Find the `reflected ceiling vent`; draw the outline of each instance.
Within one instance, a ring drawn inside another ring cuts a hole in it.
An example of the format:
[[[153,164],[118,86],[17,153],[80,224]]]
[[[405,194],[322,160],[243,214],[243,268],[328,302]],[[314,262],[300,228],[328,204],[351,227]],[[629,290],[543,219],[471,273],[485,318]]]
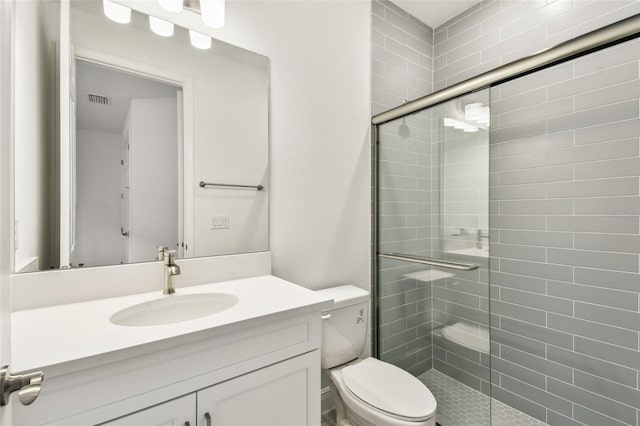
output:
[[[97,104],[105,105],[109,105],[111,100],[107,97],[99,95],[92,94],[88,94],[88,96],[89,102]]]

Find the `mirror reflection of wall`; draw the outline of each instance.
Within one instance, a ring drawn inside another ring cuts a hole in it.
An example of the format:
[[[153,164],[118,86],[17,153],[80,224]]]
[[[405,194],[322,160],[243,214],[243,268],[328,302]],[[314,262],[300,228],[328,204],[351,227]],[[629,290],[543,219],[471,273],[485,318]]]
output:
[[[162,37],[149,30],[149,16],[134,10],[129,24],[117,24],[104,16],[101,1],[73,0],[68,2],[17,2],[16,16],[20,58],[16,58],[16,136],[15,215],[16,221],[15,272],[22,272],[83,266],[95,266],[155,260],[158,245],[177,249],[179,257],[207,256],[268,250],[268,91],[269,65],[266,57],[214,40],[210,49],[197,49],[191,45],[187,29],[176,26],[172,37]],[[199,182],[264,186],[262,191],[233,188],[198,187]],[[65,81],[65,60],[75,66]],[[152,86],[164,87],[155,93],[144,91]],[[145,145],[155,153],[135,150]],[[67,58],[63,56],[65,43],[69,46]],[[63,104],[68,92],[71,106]],[[198,13],[186,10],[187,18]],[[63,132],[65,125],[70,129],[67,137]],[[158,145],[165,145],[166,150],[157,150]],[[146,120],[151,126],[138,125]]]
[[[489,173],[489,133],[490,117],[488,95],[482,91],[438,106],[434,110],[436,142],[435,148],[439,154],[439,190],[435,198],[440,210],[437,227],[441,237],[434,242],[435,250],[447,253],[472,255],[482,257],[488,257],[488,216],[489,206],[488,195],[489,183],[487,177]]]

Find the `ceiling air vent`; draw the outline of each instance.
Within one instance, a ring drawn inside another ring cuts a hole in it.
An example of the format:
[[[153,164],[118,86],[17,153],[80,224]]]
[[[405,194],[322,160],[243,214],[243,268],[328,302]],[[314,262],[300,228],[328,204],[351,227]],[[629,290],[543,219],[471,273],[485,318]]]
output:
[[[110,101],[108,97],[92,94],[88,94],[88,96],[89,102],[97,104],[105,105],[109,105]]]

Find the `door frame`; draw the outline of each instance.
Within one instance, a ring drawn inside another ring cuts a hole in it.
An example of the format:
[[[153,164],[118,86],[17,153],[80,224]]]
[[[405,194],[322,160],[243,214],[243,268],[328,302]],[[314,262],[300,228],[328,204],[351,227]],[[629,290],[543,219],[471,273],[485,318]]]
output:
[[[15,0],[0,1],[0,365],[10,365],[11,349],[10,344],[11,322],[11,277],[14,261],[13,223],[14,219],[13,207],[14,105],[14,40]],[[8,426],[12,424],[12,412],[11,403],[0,409],[0,426]]]
[[[195,188],[193,163],[195,122],[194,115],[194,85],[192,76],[183,75],[170,70],[160,68],[114,56],[79,46],[75,46],[75,60],[79,60],[146,78],[181,87],[182,106],[178,123],[178,148],[180,153],[178,161],[179,180],[178,184],[179,196],[179,216],[180,221],[178,234],[181,238],[181,244],[178,250],[178,257],[193,257],[189,255],[194,252],[194,202]]]

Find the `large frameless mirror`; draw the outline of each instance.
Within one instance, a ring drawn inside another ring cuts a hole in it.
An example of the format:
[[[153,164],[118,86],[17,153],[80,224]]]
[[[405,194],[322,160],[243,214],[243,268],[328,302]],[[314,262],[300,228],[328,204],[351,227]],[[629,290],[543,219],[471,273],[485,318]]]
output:
[[[120,264],[155,260],[159,246],[175,249],[182,258],[268,250],[268,103],[269,61],[265,57],[169,23],[134,10],[128,23],[118,23],[106,17],[102,0],[75,0],[56,2],[16,2],[15,119],[15,272]],[[181,13],[196,15],[194,11],[186,10]]]

